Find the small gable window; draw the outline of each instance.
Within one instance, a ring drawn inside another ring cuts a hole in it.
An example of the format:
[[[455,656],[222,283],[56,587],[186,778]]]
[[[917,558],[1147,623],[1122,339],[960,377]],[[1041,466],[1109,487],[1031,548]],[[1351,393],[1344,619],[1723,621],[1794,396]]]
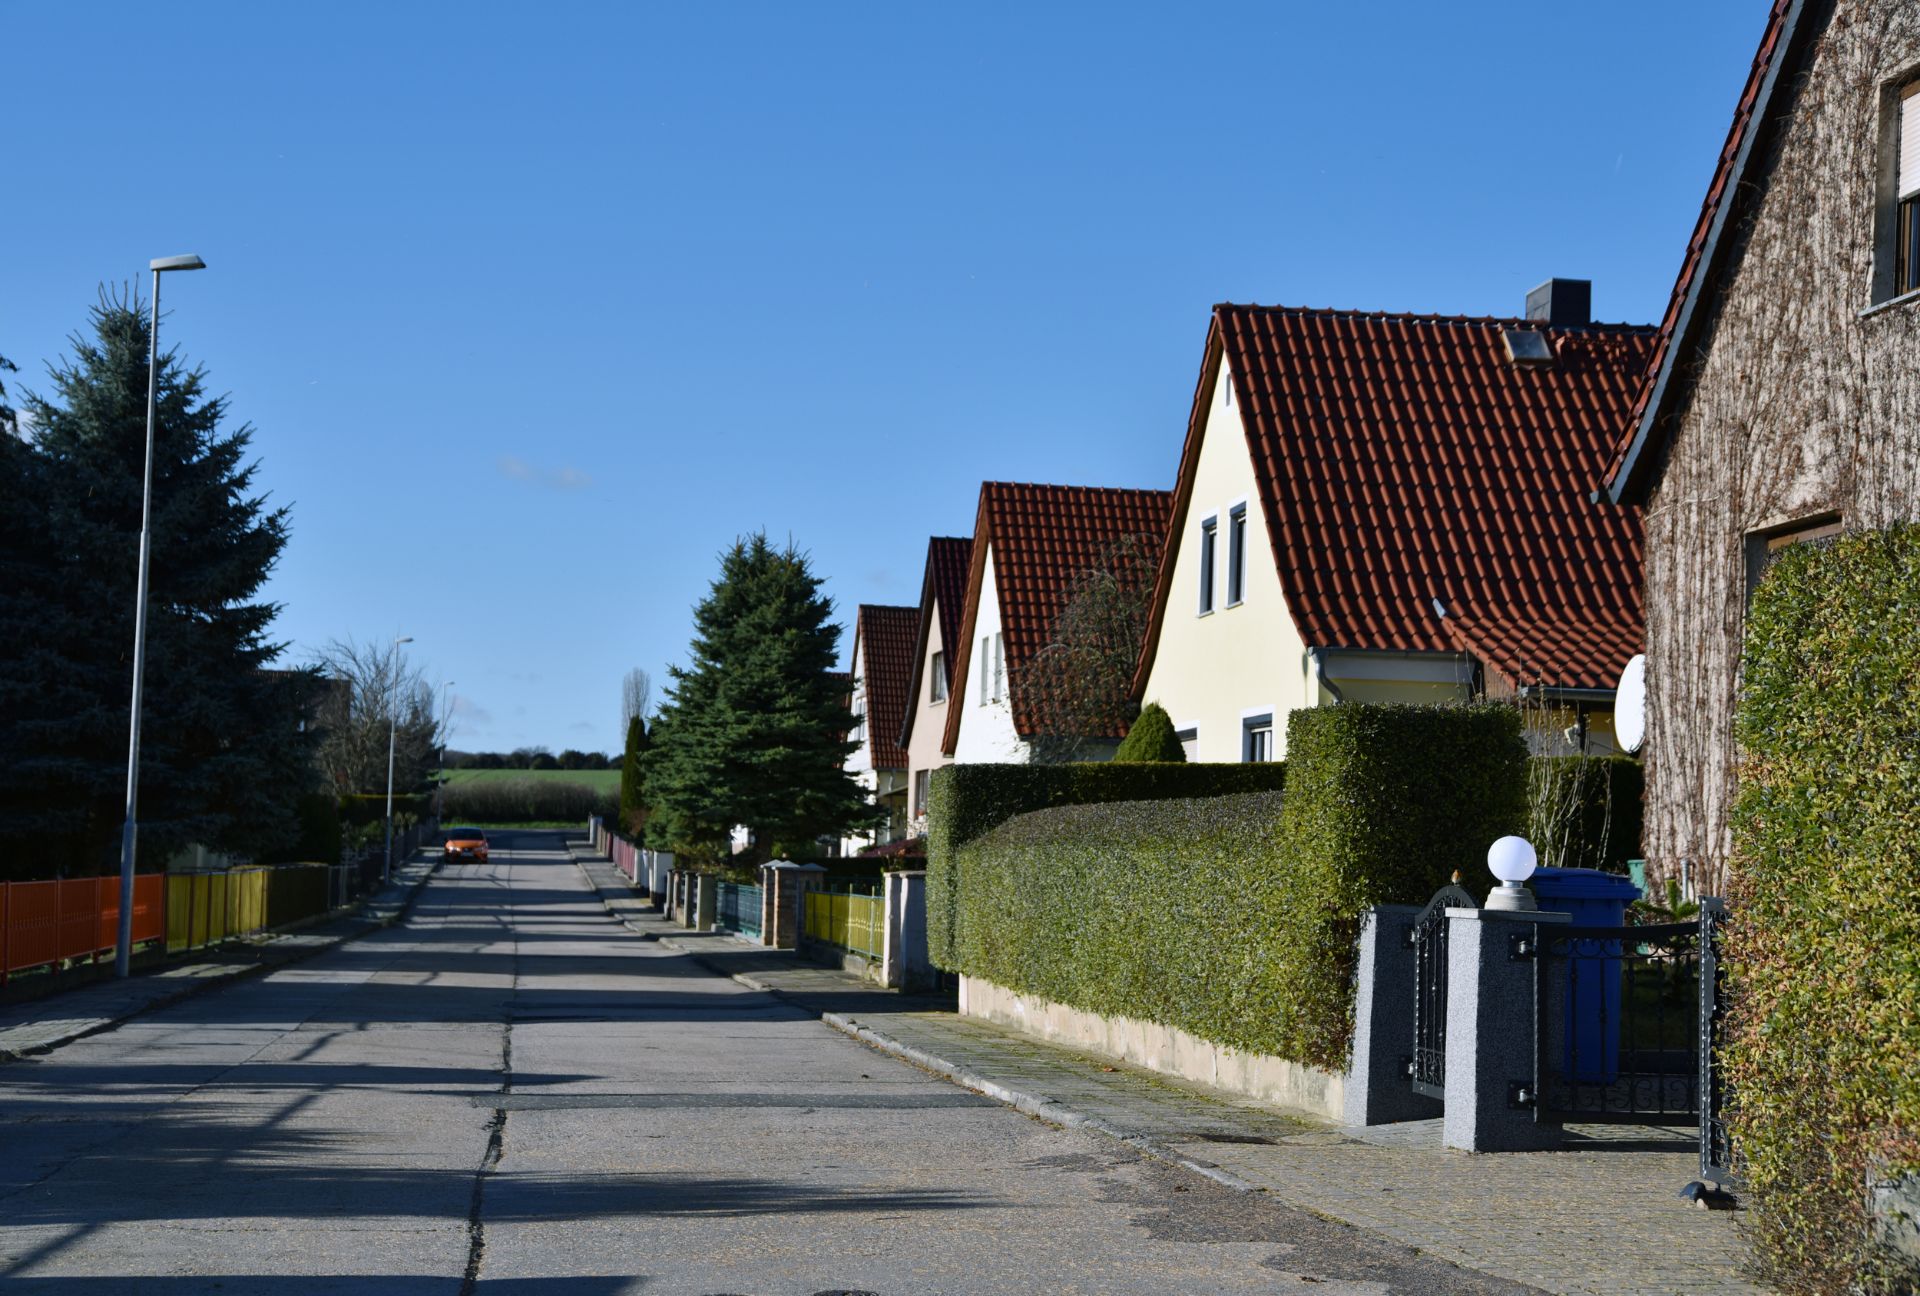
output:
[[[930,682],[931,702],[940,703],[945,702],[947,695],[947,682],[944,658],[944,652],[938,651],[931,654],[930,663]]]
[[[1234,606],[1243,602],[1245,597],[1246,539],[1247,506],[1242,503],[1233,506],[1230,512],[1228,552],[1228,606]]]
[[[1218,525],[1217,517],[1208,517],[1201,523],[1199,545],[1199,597],[1198,614],[1206,615],[1215,609],[1215,556]]]

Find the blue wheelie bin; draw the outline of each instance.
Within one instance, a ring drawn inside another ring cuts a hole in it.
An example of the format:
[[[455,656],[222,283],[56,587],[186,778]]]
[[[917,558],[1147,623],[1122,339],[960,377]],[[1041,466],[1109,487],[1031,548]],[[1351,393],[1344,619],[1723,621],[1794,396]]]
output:
[[[1572,1081],[1611,1084],[1618,1077],[1622,1012],[1621,942],[1600,936],[1576,935],[1564,965],[1566,974],[1563,1074]],[[1626,907],[1641,896],[1641,890],[1628,878],[1594,869],[1542,867],[1529,880],[1541,910],[1570,914],[1573,928],[1623,928]],[[1550,939],[1558,935],[1549,928],[1541,934]]]

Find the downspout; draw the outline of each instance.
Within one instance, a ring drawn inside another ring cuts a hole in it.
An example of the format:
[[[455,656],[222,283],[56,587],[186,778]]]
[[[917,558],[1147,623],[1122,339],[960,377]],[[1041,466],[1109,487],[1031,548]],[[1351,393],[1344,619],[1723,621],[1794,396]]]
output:
[[[1308,648],[1308,655],[1313,667],[1316,680],[1332,697],[1336,705],[1344,702],[1344,695],[1327,672],[1324,649],[1319,648]]]

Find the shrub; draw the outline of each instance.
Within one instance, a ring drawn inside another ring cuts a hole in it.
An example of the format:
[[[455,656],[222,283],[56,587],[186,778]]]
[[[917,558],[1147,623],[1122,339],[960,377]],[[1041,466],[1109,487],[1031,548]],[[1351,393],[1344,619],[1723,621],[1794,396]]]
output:
[[[1254,765],[1118,765],[1063,767],[955,767],[934,775],[929,880],[930,941],[941,966],[1084,1009],[1157,1021],[1224,1044],[1331,1069],[1344,1069],[1352,1031],[1352,981],[1360,916],[1376,903],[1422,903],[1457,869],[1484,879],[1484,854],[1492,840],[1526,825],[1526,753],[1517,712],[1505,707],[1427,707],[1347,704],[1291,714],[1284,797],[1279,767]],[[1113,804],[1128,787],[1148,790],[1154,802]],[[1247,784],[1264,776],[1268,789],[1249,793]],[[1054,808],[1018,813],[1049,798]]]
[[[1920,833],[1920,528],[1845,536],[1830,548],[1790,546],[1759,585],[1749,613],[1736,733],[1743,752],[1735,810],[1727,962],[1732,998],[1727,1065],[1734,1092],[1733,1133],[1751,1191],[1757,1257],[1775,1285],[1797,1292],[1912,1290],[1916,1276],[1868,1244],[1867,1179],[1920,1171],[1920,889],[1914,883]]]
[[[612,825],[618,810],[618,792],[566,780],[525,778],[473,780],[451,783],[444,790],[443,823],[503,824],[508,823],[579,823],[596,814]]]
[[[1637,758],[1623,756],[1532,757],[1528,767],[1529,810],[1527,836],[1539,851],[1540,864],[1558,867],[1585,867],[1625,873],[1627,860],[1639,857],[1642,831],[1643,768]]]
[[[299,797],[295,809],[298,820],[298,834],[290,849],[267,858],[265,862],[275,863],[296,862],[316,862],[336,864],[340,861],[343,847],[343,836],[338,799],[327,792],[304,793]]]
[[[1113,759],[1117,762],[1160,762],[1185,763],[1186,755],[1167,712],[1157,703],[1149,703],[1142,710],[1118,748]]]
[[[369,824],[384,824],[387,808],[387,797],[383,794],[352,794],[338,798],[338,813],[340,822],[350,827],[357,827]],[[392,808],[396,823],[403,815],[419,819],[431,813],[432,797],[426,794],[397,794],[392,798]]]
[[[1285,780],[1283,764],[1176,764],[1092,762],[1056,765],[974,764],[950,766],[932,771],[929,793],[927,850],[928,892],[928,935],[931,959],[940,967],[959,971],[953,944],[959,888],[955,873],[957,848],[1013,816],[1052,806],[1216,796],[1253,791],[1279,791]]]

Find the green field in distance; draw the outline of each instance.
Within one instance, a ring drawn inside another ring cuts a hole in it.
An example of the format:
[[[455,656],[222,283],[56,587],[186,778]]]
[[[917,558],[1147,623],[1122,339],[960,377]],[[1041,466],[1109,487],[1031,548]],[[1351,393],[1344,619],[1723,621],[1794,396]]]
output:
[[[465,782],[530,780],[579,783],[603,791],[618,791],[620,783],[620,770],[556,770],[494,769],[458,769],[446,771],[448,785]]]

